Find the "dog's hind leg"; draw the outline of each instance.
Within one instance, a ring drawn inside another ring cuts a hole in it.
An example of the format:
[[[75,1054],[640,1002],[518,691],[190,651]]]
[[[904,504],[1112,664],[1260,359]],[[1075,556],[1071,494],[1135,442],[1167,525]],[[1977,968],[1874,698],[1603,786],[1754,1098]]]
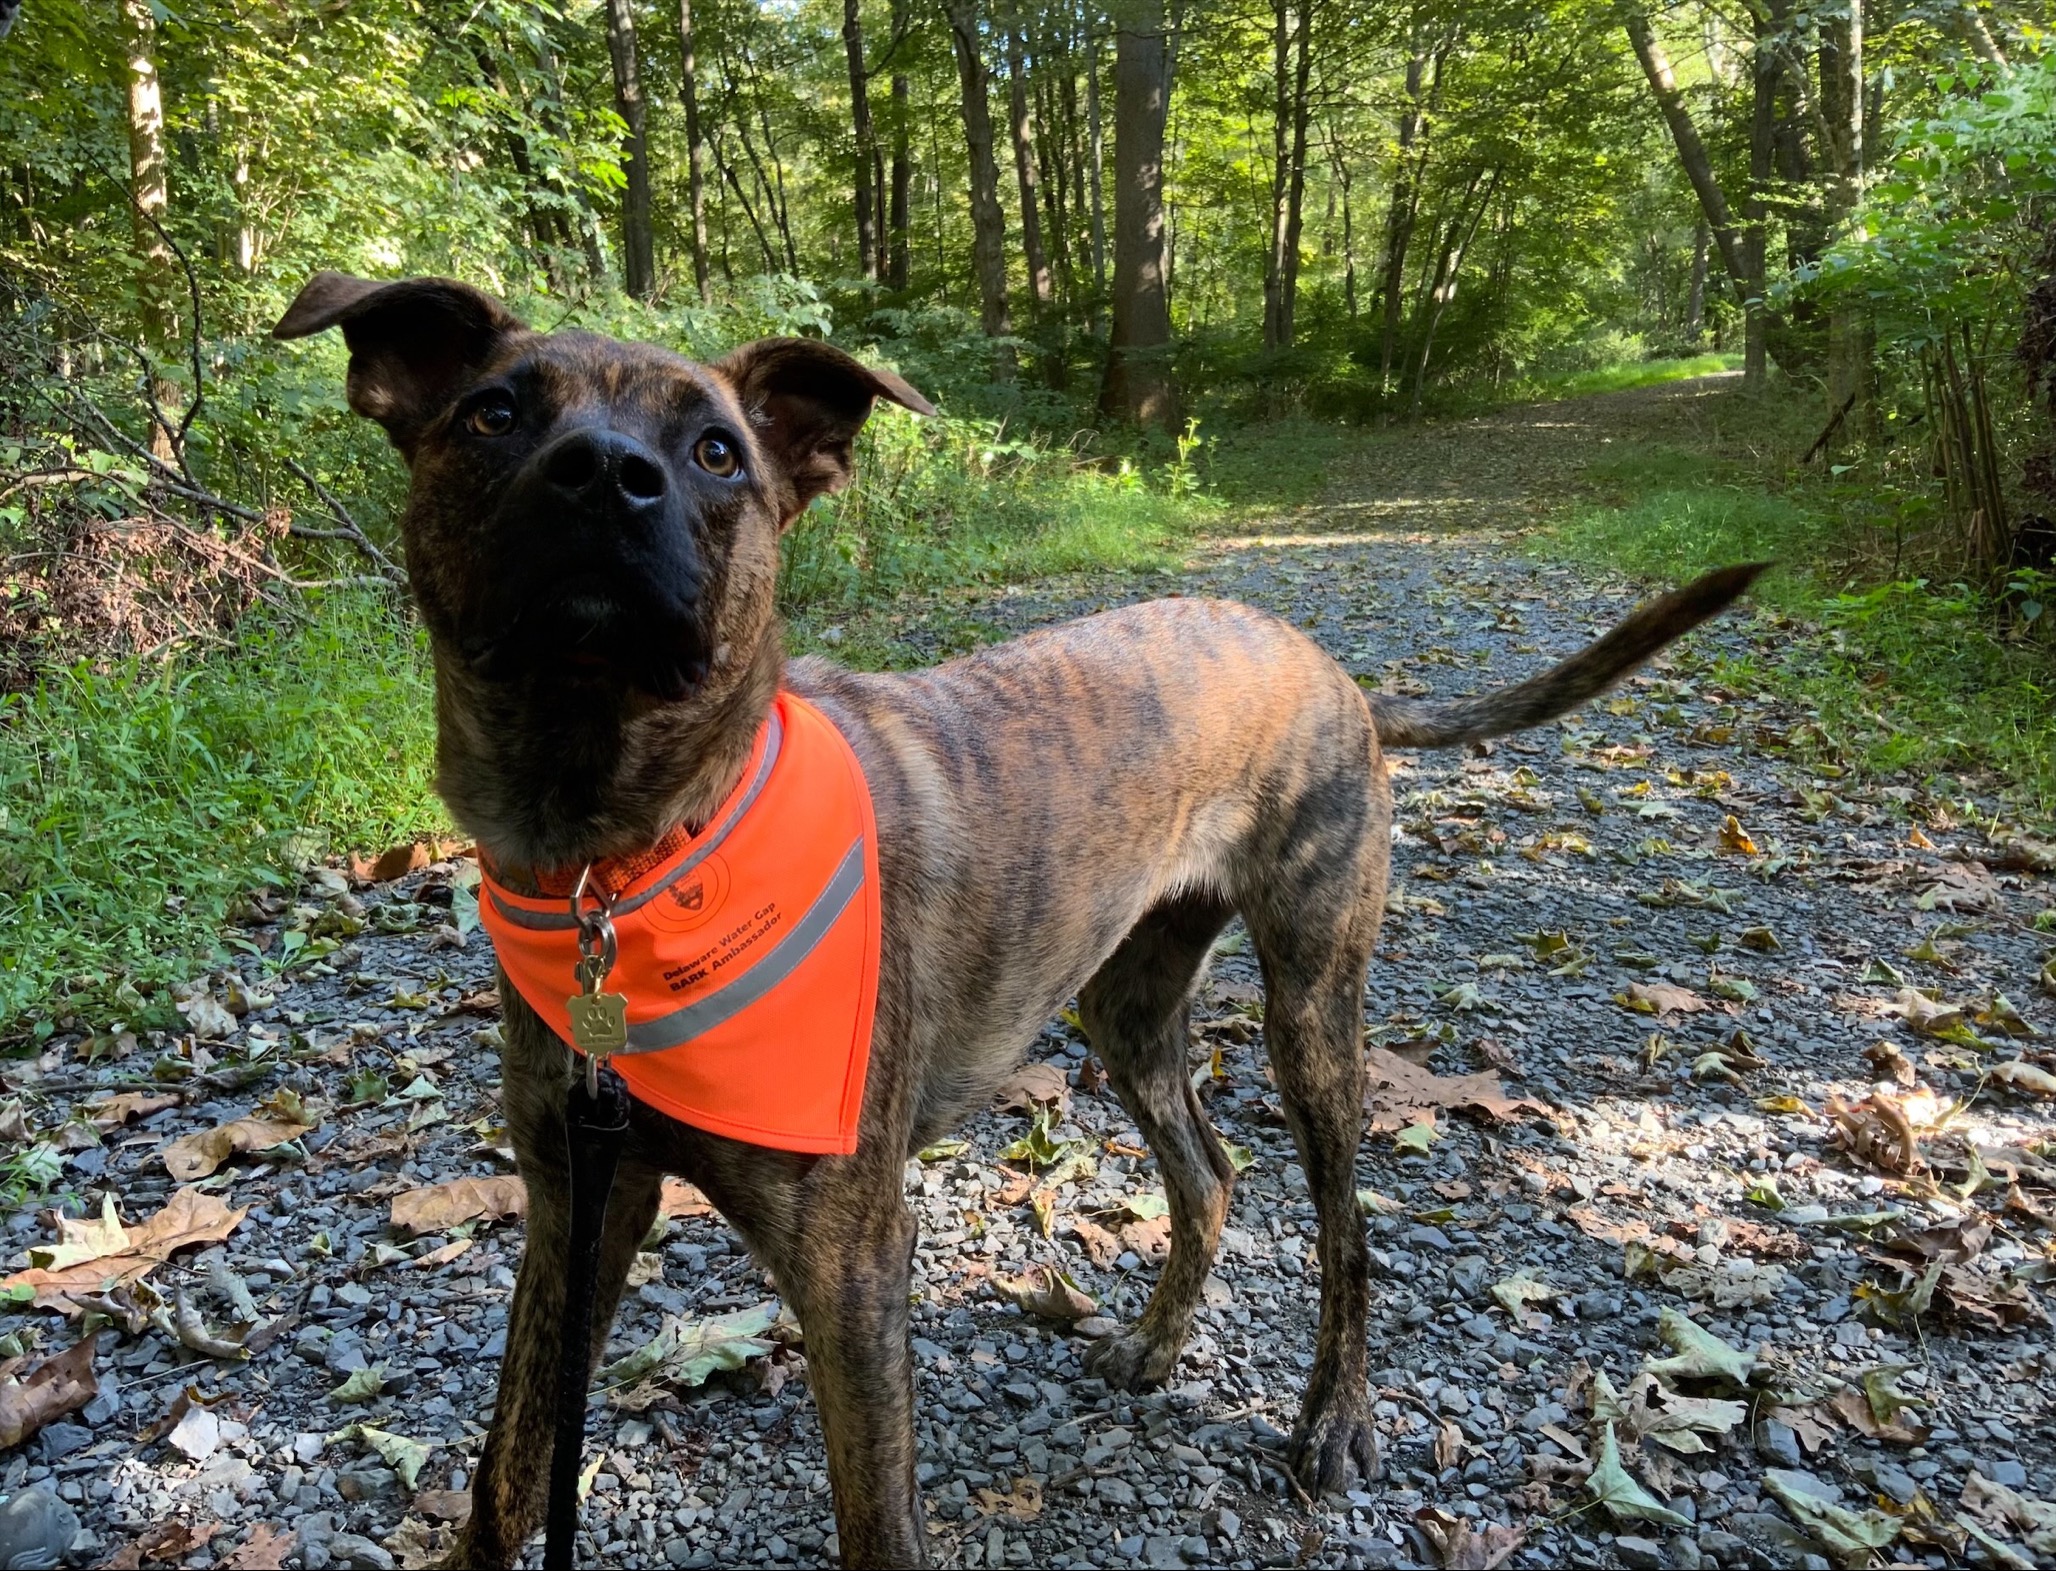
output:
[[[1320,1315],[1315,1360],[1292,1441],[1292,1463],[1309,1492],[1333,1494],[1349,1487],[1352,1467],[1365,1480],[1376,1477],[1379,1465],[1367,1383],[1368,1254],[1355,1194],[1355,1162],[1363,1127],[1362,993],[1380,902],[1370,901],[1334,926],[1322,922],[1311,901],[1294,911],[1252,915],[1251,926],[1266,979],[1264,1034],[1268,1054],[1315,1205],[1319,1225]]]
[[[1085,1359],[1089,1372],[1130,1390],[1166,1380],[1187,1338],[1227,1212],[1233,1171],[1190,1083],[1186,1055],[1190,993],[1212,943],[1232,912],[1223,901],[1192,895],[1158,907],[1141,920],[1079,994],[1080,1017],[1121,1101],[1137,1124],[1165,1176],[1171,1227],[1170,1251],[1150,1301],[1134,1327],[1096,1343]]]

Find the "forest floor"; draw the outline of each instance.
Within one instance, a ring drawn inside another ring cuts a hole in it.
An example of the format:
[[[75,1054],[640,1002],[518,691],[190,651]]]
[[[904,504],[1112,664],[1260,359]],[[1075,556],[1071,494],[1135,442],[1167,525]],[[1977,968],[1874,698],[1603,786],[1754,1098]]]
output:
[[[1725,683],[1724,655],[1774,661],[1791,628],[1744,612],[1702,632],[1590,711],[1479,753],[1397,757],[1394,904],[1364,1002],[1378,1084],[1358,1175],[1374,1257],[1371,1363],[1386,1474],[1341,1499],[1307,1502],[1280,1466],[1315,1340],[1312,1209],[1263,1064],[1259,978],[1232,932],[1194,1011],[1193,1073],[1221,1135],[1248,1155],[1198,1329],[1167,1391],[1131,1397],[1082,1376],[1085,1339],[1140,1310],[1162,1241],[1160,1180],[1071,1027],[1054,1021],[1030,1055],[1055,1067],[908,1169],[922,1236],[915,1267],[921,1475],[940,1560],[959,1565],[1841,1565],[2047,1562],[2055,1553],[2056,1357],[2046,1309],[2056,1183],[2049,1094],[2051,851],[1999,829],[1987,804],[1841,775],[1800,712]],[[318,869],[295,897],[250,912],[251,960],[196,990],[183,1052],[60,1039],[8,1080],[105,1139],[76,1139],[67,1186],[114,1196],[140,1263],[155,1214],[212,1248],[155,1268],[152,1285],[215,1328],[258,1322],[246,1361],[197,1352],[193,1313],[146,1325],[138,1288],[104,1301],[94,1399],[0,1461],[0,1491],[54,1488],[83,1519],[78,1559],[117,1565],[418,1565],[458,1515],[492,1393],[521,1230],[496,1111],[492,972],[461,859],[378,882]],[[1597,396],[1361,440],[1314,504],[1196,541],[1175,573],[1043,583],[909,609],[897,633],[917,650],[954,646],[966,620],[1005,634],[1161,592],[1228,595],[1289,616],[1369,683],[1449,695],[1508,681],[1578,647],[1631,606],[1637,589],[1530,555],[1526,534],[1571,498],[1602,443],[1693,439],[1711,382]],[[682,1194],[614,1332],[616,1355],[722,1315],[712,1361],[675,1356],[593,1409],[589,1563],[647,1567],[830,1562],[835,1551],[820,1432],[789,1330],[766,1326],[773,1292],[717,1219]],[[1076,1325],[1024,1315],[999,1286],[1038,1265],[1061,1266],[1098,1311]],[[10,1269],[51,1234],[46,1213],[6,1218]],[[52,1313],[21,1308],[0,1331],[69,1341]],[[122,1247],[73,1225],[82,1262]]]

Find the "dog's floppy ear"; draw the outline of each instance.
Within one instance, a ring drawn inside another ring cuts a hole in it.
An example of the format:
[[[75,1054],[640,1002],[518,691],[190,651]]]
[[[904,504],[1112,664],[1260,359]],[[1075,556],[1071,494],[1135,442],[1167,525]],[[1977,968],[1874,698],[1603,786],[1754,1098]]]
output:
[[[789,523],[815,496],[844,487],[853,475],[853,440],[870,414],[875,398],[884,398],[923,416],[937,413],[929,401],[896,374],[867,367],[845,352],[819,340],[769,337],[740,347],[710,367],[731,385],[748,416],[759,446],[774,460],[780,491],[781,523]]]
[[[396,446],[409,458],[419,433],[448,403],[463,376],[487,362],[501,338],[525,328],[498,300],[467,284],[439,277],[380,282],[327,271],[315,274],[272,330],[277,339],[295,339],[340,326],[351,354],[346,391],[352,410],[383,425]]]

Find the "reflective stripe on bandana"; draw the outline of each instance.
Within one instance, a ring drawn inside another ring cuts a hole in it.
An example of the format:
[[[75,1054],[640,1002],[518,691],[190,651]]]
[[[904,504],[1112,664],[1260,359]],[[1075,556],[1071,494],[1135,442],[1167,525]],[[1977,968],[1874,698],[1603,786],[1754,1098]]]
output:
[[[594,878],[613,893],[619,956],[605,988],[627,997],[628,1042],[611,1060],[637,1098],[689,1125],[756,1145],[801,1152],[854,1153],[876,1000],[881,930],[875,825],[868,787],[849,743],[820,710],[790,692],[780,692],[738,785],[698,836],[668,838],[653,855],[594,867]],[[480,913],[508,981],[563,1040],[572,1038],[567,1000],[576,989],[576,927],[563,897],[516,895],[485,869]]]

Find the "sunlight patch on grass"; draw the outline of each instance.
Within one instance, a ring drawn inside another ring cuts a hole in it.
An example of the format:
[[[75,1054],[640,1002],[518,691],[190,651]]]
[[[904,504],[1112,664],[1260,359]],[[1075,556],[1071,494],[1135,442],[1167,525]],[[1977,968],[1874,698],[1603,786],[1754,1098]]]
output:
[[[1573,397],[1628,390],[1741,370],[1743,356],[1726,353],[1705,353],[1701,355],[1644,360],[1603,367],[1544,380],[1539,389],[1541,396]]]
[[[2047,653],[2005,641],[1988,601],[1968,587],[1916,580],[1857,586],[1827,571],[1840,525],[1835,518],[1796,499],[1735,486],[1666,484],[1683,463],[1654,465],[1655,486],[1621,506],[1586,506],[1572,510],[1536,541],[1538,549],[1669,584],[1726,563],[1768,559],[1780,564],[1751,591],[1754,601],[1792,619],[1791,635],[1776,659],[1736,664],[1726,675],[1807,706],[1861,769],[1872,774],[1909,773],[1946,785],[1937,777],[1966,770],[1996,771],[2024,815],[2046,822],[2056,811],[2056,726],[2051,726],[2052,672]],[[1613,457],[1615,483],[1630,478]]]

